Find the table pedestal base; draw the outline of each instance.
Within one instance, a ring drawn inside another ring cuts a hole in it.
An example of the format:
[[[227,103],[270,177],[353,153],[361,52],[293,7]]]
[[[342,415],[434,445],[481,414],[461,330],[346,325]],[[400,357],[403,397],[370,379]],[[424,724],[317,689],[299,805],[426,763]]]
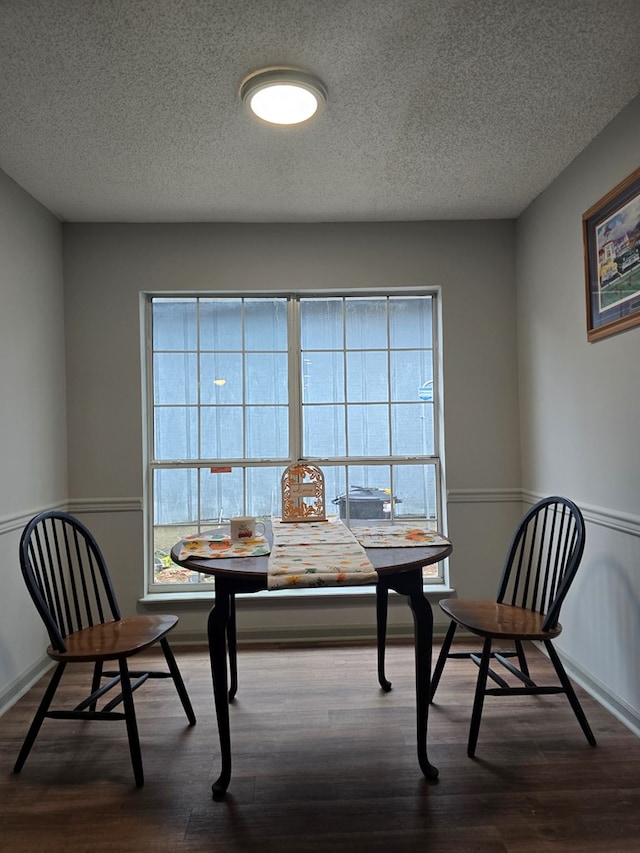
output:
[[[218,576],[216,580],[216,599],[208,620],[208,635],[214,697],[221,752],[222,770],[212,787],[214,800],[223,797],[230,783],[232,765],[230,732],[229,703],[237,689],[235,614],[235,594],[250,593],[265,589],[264,580],[230,579]],[[391,575],[381,575],[378,584],[378,618],[382,620],[378,627],[378,676],[382,690],[389,691],[392,684],[384,677],[384,640],[386,632],[386,606],[389,589],[406,596],[413,615],[414,630],[417,727],[417,749],[419,766],[426,780],[437,781],[438,771],[429,761],[427,754],[427,737],[432,647],[433,615],[430,604],[423,594],[422,570],[418,568]],[[227,664],[230,661],[231,689],[228,682]]]

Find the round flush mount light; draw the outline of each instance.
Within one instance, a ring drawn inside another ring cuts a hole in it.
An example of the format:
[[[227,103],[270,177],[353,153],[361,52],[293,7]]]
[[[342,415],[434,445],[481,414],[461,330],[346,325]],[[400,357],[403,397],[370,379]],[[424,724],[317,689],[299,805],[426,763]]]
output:
[[[317,115],[326,103],[327,91],[323,83],[312,75],[293,69],[265,69],[254,73],[245,79],[241,86],[240,97],[252,115],[269,124],[284,126],[298,125],[309,121]]]

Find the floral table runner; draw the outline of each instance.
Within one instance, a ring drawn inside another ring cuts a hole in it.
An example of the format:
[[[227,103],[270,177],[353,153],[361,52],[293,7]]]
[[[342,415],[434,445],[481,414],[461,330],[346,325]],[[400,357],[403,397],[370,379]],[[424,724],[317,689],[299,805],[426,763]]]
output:
[[[367,557],[364,549],[347,527],[336,516],[323,522],[284,523],[279,519],[272,519],[274,542],[268,565],[268,589],[339,586],[373,583],[377,582],[377,574]]]

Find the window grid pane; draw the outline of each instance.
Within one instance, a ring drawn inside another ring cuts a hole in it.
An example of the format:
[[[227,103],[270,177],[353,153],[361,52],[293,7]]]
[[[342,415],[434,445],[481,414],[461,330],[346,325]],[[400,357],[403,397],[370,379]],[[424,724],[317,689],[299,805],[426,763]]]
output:
[[[396,455],[417,456],[437,454],[436,422],[433,413],[434,354],[433,345],[433,311],[432,296],[416,297],[384,297],[302,298],[301,303],[301,337],[303,445],[301,455],[306,458],[341,455],[337,449],[332,453],[328,448],[344,448],[348,457]],[[316,321],[327,333],[324,350],[317,346],[321,338],[312,331]],[[400,415],[409,418],[412,428],[401,428]],[[344,437],[336,436],[336,424],[344,423]],[[337,334],[340,318],[344,325],[344,336]],[[400,401],[407,403],[403,410],[390,404]],[[312,409],[318,403],[327,404],[325,411]],[[431,411],[426,414],[425,405],[429,396]],[[322,416],[330,410],[333,416],[325,421]],[[312,341],[313,347],[305,348],[305,341]],[[386,404],[370,409],[375,403]],[[400,428],[402,435],[394,436]]]
[[[267,519],[280,513],[280,476],[286,465],[302,457],[322,466],[325,475],[327,510],[346,518],[392,518],[440,522],[440,472],[435,411],[434,304],[432,295],[375,297],[149,297],[152,348],[147,362],[151,389],[150,479],[153,510],[150,537],[154,552],[153,590],[176,589],[176,584],[211,583],[211,578],[179,570],[167,557],[171,546],[182,536],[206,530],[234,515],[249,513]],[[289,392],[300,388],[298,416],[290,410]]]

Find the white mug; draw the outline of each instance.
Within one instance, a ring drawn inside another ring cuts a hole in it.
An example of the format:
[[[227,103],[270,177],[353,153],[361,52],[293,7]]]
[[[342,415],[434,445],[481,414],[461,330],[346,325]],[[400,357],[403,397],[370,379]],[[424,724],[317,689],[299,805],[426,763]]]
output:
[[[231,539],[238,541],[254,539],[256,535],[264,535],[265,531],[265,525],[254,517],[248,516],[242,516],[240,517],[232,517],[230,520],[230,531]],[[263,530],[258,530],[259,526]]]

